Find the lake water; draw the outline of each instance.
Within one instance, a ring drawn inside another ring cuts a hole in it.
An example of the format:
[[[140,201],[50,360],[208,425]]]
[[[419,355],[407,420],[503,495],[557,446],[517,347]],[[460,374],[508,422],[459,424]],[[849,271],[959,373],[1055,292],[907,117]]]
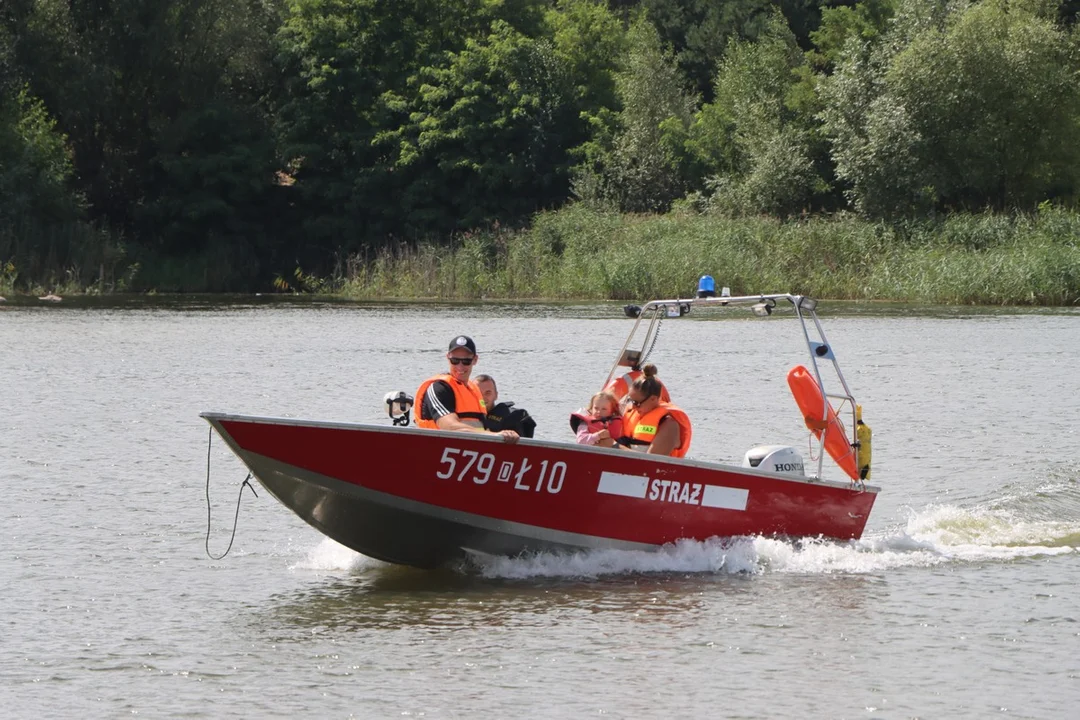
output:
[[[566,418],[605,376],[631,325],[618,307],[296,304],[258,301],[230,305],[195,301],[160,305],[0,307],[0,479],[6,494],[0,510],[0,708],[6,717],[401,717],[1072,718],[1080,695],[1080,315],[1072,310],[1013,312],[941,308],[909,309],[822,305],[823,323],[874,436],[874,482],[883,488],[862,540],[850,543],[787,543],[766,539],[681,544],[658,554],[604,552],[493,561],[476,567],[430,572],[387,566],[328,541],[263,492],[243,497],[234,549],[219,562],[206,556],[207,410],[385,423],[384,393],[407,390],[443,367],[446,342],[460,332],[474,337],[481,353],[477,371],[495,375],[502,399],[516,400],[538,420],[538,437],[572,440]],[[653,358],[676,401],[695,419],[694,458],[738,462],[746,448],[774,441],[806,448],[805,432],[784,380],[787,368],[804,360],[796,323],[775,318],[707,322],[692,315],[665,323]],[[211,454],[212,553],[227,547],[244,468],[216,438]]]

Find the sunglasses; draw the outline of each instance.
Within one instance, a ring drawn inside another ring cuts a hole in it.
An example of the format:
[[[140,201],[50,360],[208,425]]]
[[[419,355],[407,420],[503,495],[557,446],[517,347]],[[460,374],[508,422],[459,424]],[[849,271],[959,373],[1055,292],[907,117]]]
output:
[[[639,400],[635,400],[631,398],[629,400],[630,404],[634,407],[639,407],[643,404],[647,402],[653,396],[651,395]]]
[[[453,365],[457,365],[462,364],[466,366],[469,366],[473,364],[475,358],[470,357],[466,358],[459,358],[451,357],[447,359]]]

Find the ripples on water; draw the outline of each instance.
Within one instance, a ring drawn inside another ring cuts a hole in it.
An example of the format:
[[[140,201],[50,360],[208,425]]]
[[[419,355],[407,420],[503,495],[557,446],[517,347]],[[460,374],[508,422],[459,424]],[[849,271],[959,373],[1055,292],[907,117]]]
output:
[[[366,559],[318,535],[265,495],[243,499],[236,548],[221,562],[203,556],[206,429],[197,412],[217,410],[383,423],[380,398],[388,389],[411,388],[439,362],[446,338],[467,330],[481,343],[482,369],[497,376],[504,397],[528,406],[548,438],[558,438],[568,410],[584,401],[629,328],[618,306],[445,306],[252,303],[236,308],[196,299],[164,307],[14,308],[0,313],[0,363],[4,369],[0,475],[5,482],[0,597],[5,633],[0,644],[0,704],[11,717],[101,716],[566,717],[1026,717],[1067,718],[1080,696],[1080,460],[1080,389],[1072,371],[1080,345],[1075,311],[1000,311],[940,308],[913,316],[910,307],[855,306],[826,319],[826,328],[875,432],[875,480],[883,487],[864,538],[848,543],[743,538],[682,543],[653,554],[611,551],[507,559],[478,557],[454,570],[423,572]],[[738,461],[744,449],[764,441],[802,442],[782,376],[791,363],[783,323],[735,321],[718,326],[689,319],[666,325],[657,362],[680,402],[698,422],[698,457]],[[212,550],[221,552],[227,542],[241,469],[219,442],[214,450]]]

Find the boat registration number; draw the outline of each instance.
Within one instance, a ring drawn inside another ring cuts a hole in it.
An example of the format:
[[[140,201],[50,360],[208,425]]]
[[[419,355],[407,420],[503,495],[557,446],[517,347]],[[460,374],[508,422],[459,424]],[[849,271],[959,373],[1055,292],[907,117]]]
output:
[[[566,462],[542,460],[533,465],[526,456],[517,462],[504,460],[500,462],[493,453],[481,453],[477,451],[445,447],[435,477],[442,480],[470,481],[481,486],[491,481],[509,483],[517,490],[535,492],[559,493],[563,486],[567,471]]]

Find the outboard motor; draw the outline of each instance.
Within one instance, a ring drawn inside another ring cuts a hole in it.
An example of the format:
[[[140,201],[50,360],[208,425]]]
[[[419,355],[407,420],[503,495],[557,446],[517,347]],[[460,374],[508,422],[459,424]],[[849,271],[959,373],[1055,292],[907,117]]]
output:
[[[384,398],[387,408],[388,415],[395,426],[408,426],[410,421],[410,412],[414,402],[414,398],[403,391],[392,392],[386,394]]]
[[[771,472],[797,475],[801,476],[805,475],[803,457],[794,447],[779,445],[767,445],[753,448],[746,452],[741,466]]]

